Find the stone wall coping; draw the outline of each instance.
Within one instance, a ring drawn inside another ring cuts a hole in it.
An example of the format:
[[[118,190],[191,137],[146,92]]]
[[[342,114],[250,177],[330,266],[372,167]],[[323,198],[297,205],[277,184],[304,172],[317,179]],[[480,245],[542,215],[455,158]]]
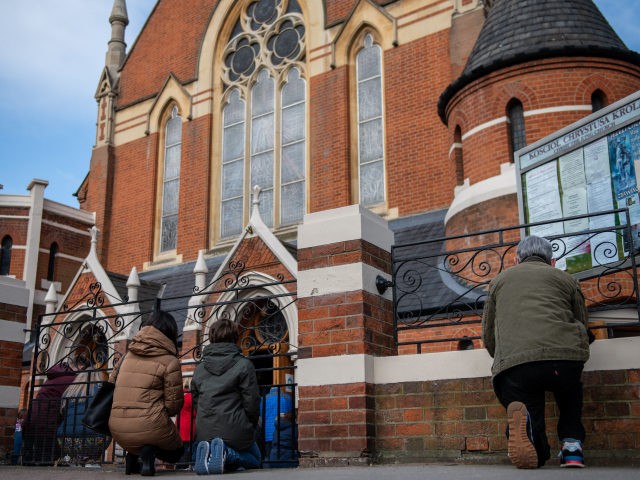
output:
[[[409,382],[463,379],[468,378],[490,377],[492,360],[486,349],[393,356],[389,357],[375,357],[363,354],[303,359],[299,359],[297,365],[297,382],[300,387],[355,383],[386,384]],[[597,340],[591,346],[591,357],[585,366],[585,371],[602,371],[640,369],[640,337]]]

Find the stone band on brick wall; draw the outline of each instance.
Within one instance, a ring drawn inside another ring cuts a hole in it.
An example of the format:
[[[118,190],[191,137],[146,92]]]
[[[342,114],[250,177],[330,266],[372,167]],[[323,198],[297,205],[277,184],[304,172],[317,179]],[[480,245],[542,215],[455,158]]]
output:
[[[376,357],[368,355],[349,355],[329,357],[298,359],[297,383],[301,386],[315,386],[356,383],[387,384],[407,382],[447,380],[492,376],[490,371],[492,360],[485,349],[478,350],[443,352],[424,354],[405,355],[390,357]],[[585,365],[585,371],[600,371],[640,369],[640,336],[596,341],[591,345],[591,357]]]
[[[15,409],[19,403],[20,391],[20,387],[12,386],[0,386],[0,408],[7,409]]]
[[[0,320],[0,337],[1,341],[18,343],[23,346],[25,337],[25,322],[14,321]]]
[[[298,296],[302,298],[363,290],[372,294],[379,295],[376,289],[376,278],[379,274],[388,279],[390,278],[387,273],[363,263],[356,263],[309,270],[303,270],[298,272]],[[392,290],[388,289],[383,296],[386,300],[391,300]]]

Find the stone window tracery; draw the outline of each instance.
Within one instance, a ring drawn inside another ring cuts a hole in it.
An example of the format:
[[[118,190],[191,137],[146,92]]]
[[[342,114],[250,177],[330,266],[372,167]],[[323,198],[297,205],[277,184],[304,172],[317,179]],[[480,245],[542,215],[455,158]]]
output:
[[[240,233],[249,216],[252,186],[259,185],[261,189],[260,213],[266,225],[275,228],[299,222],[305,212],[306,126],[306,82],[304,78],[305,28],[300,8],[296,0],[251,0],[246,2],[222,55],[222,75],[224,94],[222,109],[222,151],[220,237],[227,238]]]

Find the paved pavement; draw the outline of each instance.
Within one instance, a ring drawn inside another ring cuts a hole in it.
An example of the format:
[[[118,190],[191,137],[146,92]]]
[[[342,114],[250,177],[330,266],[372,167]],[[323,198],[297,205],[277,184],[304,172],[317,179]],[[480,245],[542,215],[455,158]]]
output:
[[[518,470],[509,465],[462,465],[440,464],[411,464],[409,465],[389,465],[365,467],[335,467],[258,470],[232,473],[225,477],[235,476],[240,480],[405,480],[413,479],[426,480],[471,480],[475,479],[506,480],[573,480],[625,480],[630,479],[640,480],[640,469],[631,467],[589,467],[582,469],[564,469],[554,465],[550,465],[534,470]],[[100,468],[60,467],[22,467],[0,466],[0,479],[35,480],[133,480],[138,476],[126,477],[122,468],[107,466]],[[168,470],[158,470],[155,477],[170,480],[194,479],[198,476],[191,472]]]

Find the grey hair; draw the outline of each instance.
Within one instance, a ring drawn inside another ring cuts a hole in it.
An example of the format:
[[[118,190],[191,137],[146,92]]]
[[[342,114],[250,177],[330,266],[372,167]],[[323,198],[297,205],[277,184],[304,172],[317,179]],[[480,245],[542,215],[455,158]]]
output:
[[[544,238],[532,235],[524,238],[518,245],[517,250],[517,256],[519,261],[522,262],[527,258],[533,256],[537,256],[543,259],[546,263],[551,264],[551,260],[553,256],[553,251],[551,242]]]

